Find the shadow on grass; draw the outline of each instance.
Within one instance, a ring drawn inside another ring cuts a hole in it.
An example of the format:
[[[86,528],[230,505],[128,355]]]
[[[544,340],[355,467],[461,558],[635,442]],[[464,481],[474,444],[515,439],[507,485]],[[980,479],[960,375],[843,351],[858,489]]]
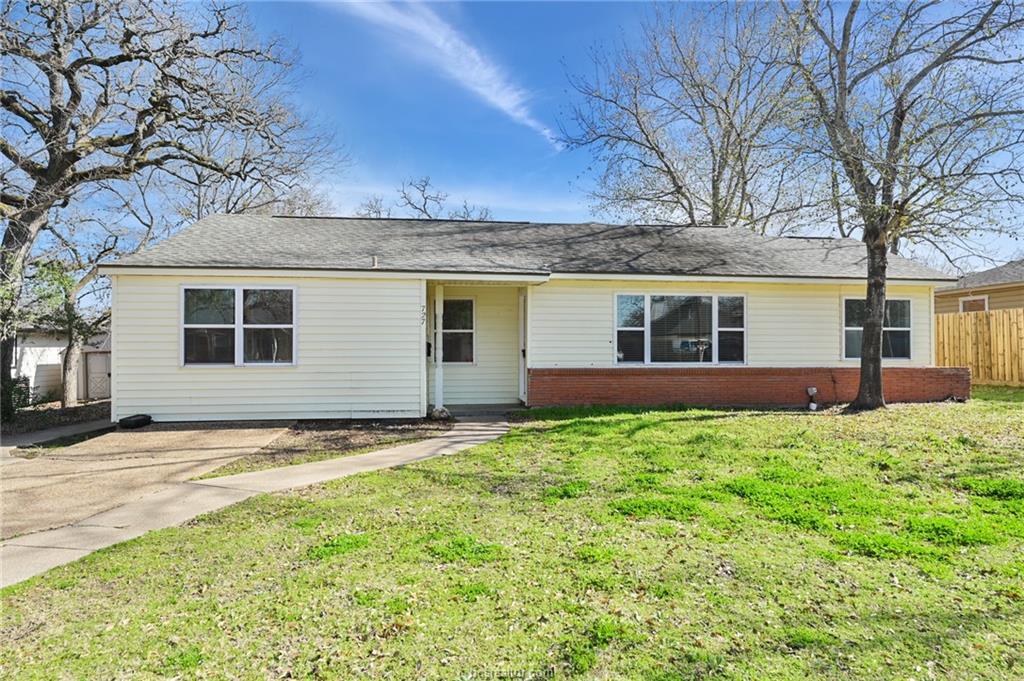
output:
[[[571,479],[563,476],[519,473],[512,474],[481,471],[469,472],[439,471],[421,467],[403,467],[406,472],[417,476],[437,487],[446,488],[470,489],[487,492],[501,496],[525,496],[541,498],[548,488]]]
[[[954,608],[937,608],[929,612],[916,611],[908,612],[897,605],[871,612],[871,630],[850,636],[823,628],[809,629],[804,622],[799,622],[777,641],[776,654],[784,656],[812,654],[808,661],[815,672],[831,677],[836,670],[848,675],[854,673],[857,661],[880,661],[898,654],[908,666],[917,663],[919,671],[925,664],[933,665],[940,678],[952,674],[955,668],[950,668],[971,644],[972,640],[990,636],[993,623],[1019,617],[1024,610],[1024,604],[996,605],[991,610],[968,612]],[[685,649],[668,661],[671,671],[662,678],[732,678],[724,673],[725,664],[743,665],[746,660],[765,651],[753,649],[742,651],[718,651],[702,649]],[[976,659],[974,663],[996,676],[998,671],[1009,674],[1015,669],[1020,671],[1024,656],[1019,650],[1005,649],[1001,655],[994,649],[988,652],[988,660]],[[793,631],[814,630],[818,636],[804,640],[793,636]],[[898,668],[889,668],[894,676],[900,676]]]
[[[989,402],[1024,403],[1024,387],[994,386],[977,385],[972,388],[972,392],[971,396],[973,400]]]
[[[930,612],[922,611],[907,612],[897,607],[873,613],[871,619],[874,624],[872,636],[843,647],[847,653],[855,657],[871,653],[882,655],[891,649],[912,647],[930,659],[937,651],[945,649],[951,660],[959,656],[967,641],[974,637],[982,638],[990,634],[993,622],[1000,620],[1015,619],[1024,613],[1024,604],[1005,600],[984,611],[967,612],[959,608],[936,609]],[[1024,655],[1018,650],[1015,654],[1016,663],[1009,663],[1007,667],[1015,667],[1024,661]],[[994,651],[990,651],[992,664],[997,659]]]
[[[802,412],[794,409],[764,409],[719,407],[672,404],[667,405],[637,406],[605,405],[578,407],[547,407],[533,408],[520,413],[521,420],[526,422],[537,421],[569,421],[585,419],[646,415],[655,413],[666,416],[658,419],[658,423],[670,421],[708,421],[769,414],[797,414]],[[669,418],[670,413],[677,416]]]
[[[952,471],[942,477],[949,482],[965,477],[996,478],[1002,476],[1024,473],[1024,456],[1017,461],[1003,463],[999,462],[972,463]]]

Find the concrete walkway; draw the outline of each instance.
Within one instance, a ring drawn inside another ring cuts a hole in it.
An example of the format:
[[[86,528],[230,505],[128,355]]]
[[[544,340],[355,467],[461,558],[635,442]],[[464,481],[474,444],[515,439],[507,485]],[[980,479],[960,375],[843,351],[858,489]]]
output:
[[[0,543],[0,586],[8,586],[42,573],[54,567],[71,562],[99,549],[137,537],[149,531],[181,524],[199,515],[220,509],[260,493],[280,491],[307,486],[350,475],[406,464],[441,455],[451,454],[497,438],[509,429],[505,421],[482,419],[459,421],[451,430],[439,436],[374,452],[323,461],[202,480],[184,482],[61,528],[28,534]]]
[[[280,436],[292,422],[234,422],[232,423],[158,423],[140,429],[111,432],[65,447],[48,450],[33,458],[0,467],[0,539],[4,540],[73,524],[112,508],[135,501],[173,485],[191,480],[240,457],[256,452]]]
[[[71,436],[116,428],[116,424],[112,423],[109,419],[100,419],[91,421],[12,435],[5,435],[0,438],[0,463],[11,463],[25,460],[10,456],[10,449],[29,446]]]

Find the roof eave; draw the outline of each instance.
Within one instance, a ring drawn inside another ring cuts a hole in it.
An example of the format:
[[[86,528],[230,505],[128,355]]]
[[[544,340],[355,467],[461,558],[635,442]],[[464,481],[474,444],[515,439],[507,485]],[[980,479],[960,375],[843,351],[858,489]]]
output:
[[[434,270],[387,268],[377,268],[365,269],[291,266],[207,265],[135,265],[127,263],[112,263],[100,267],[99,272],[103,275],[151,275],[184,274],[191,276],[242,276],[244,272],[270,273],[274,276],[302,277],[317,274],[321,276],[343,276],[363,278],[391,278],[395,277],[417,279],[442,277],[447,279],[504,280],[540,283],[549,279],[549,273],[532,271]]]
[[[206,265],[136,265],[115,263],[101,266],[100,274],[114,274],[155,275],[177,273],[199,276],[214,276],[226,272],[236,276],[241,272],[273,273],[277,276],[309,276],[314,273],[324,276],[339,275],[376,278],[399,276],[403,278],[503,280],[539,283],[554,279],[571,280],[642,280],[659,281],[672,280],[727,281],[747,280],[760,282],[862,284],[866,281],[863,277],[804,275],[709,274],[668,272],[627,272],[599,271],[579,272],[436,270],[387,268],[362,269],[313,267],[286,267]],[[956,280],[919,277],[889,277],[889,281],[911,283],[917,285],[939,286]]]
[[[821,282],[866,284],[866,276],[853,277],[845,276],[830,276],[814,274],[801,275],[797,274],[776,275],[770,274],[735,274],[731,275],[688,273],[627,273],[605,272],[552,272],[551,279],[603,280],[620,279],[648,279],[652,280],[683,279],[718,281],[746,280],[768,282],[799,282],[808,283]],[[899,282],[908,282],[920,285],[940,286],[956,280],[953,278],[913,277],[897,277],[889,276],[886,281]]]
[[[936,290],[936,294],[965,294],[978,291],[988,291],[997,290],[1005,288],[1011,288],[1024,287],[1024,280],[1015,281],[969,286],[952,286]]]

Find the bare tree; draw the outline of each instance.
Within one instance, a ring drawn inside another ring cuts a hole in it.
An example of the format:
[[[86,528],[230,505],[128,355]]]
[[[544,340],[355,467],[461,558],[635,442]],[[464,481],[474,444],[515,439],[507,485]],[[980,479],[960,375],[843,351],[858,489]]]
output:
[[[436,219],[442,216],[444,207],[448,194],[433,187],[429,175],[418,179],[405,180],[398,189],[398,208],[407,210],[413,217],[429,219]]]
[[[287,194],[278,198],[274,202],[259,210],[246,209],[241,212],[249,213],[264,212],[265,214],[299,216],[320,216],[331,215],[335,213],[335,205],[330,196],[314,187],[298,187]]]
[[[465,199],[459,207],[447,209],[448,194],[434,187],[428,175],[417,179],[405,180],[397,190],[398,200],[395,209],[406,212],[409,216],[424,219],[441,219],[445,218],[462,220],[485,221],[492,219],[490,208],[470,204]],[[356,215],[363,217],[391,217],[393,210],[385,205],[383,197],[376,195],[370,195],[356,208]]]
[[[266,106],[272,107],[279,122],[273,138],[267,139],[250,128],[237,131],[208,127],[196,132],[191,145],[201,150],[205,157],[216,161],[217,170],[196,163],[159,169],[158,180],[150,189],[158,191],[166,204],[166,211],[185,224],[193,223],[212,213],[231,213],[321,215],[332,212],[332,202],[318,187],[316,179],[335,172],[348,165],[348,157],[336,149],[333,138],[309,123],[272,90],[260,89],[253,97],[270,99]]]
[[[322,172],[334,167],[338,157],[328,152],[326,147],[293,139],[292,147],[309,152],[296,161],[291,149],[279,155],[261,145],[232,153],[230,162],[243,166],[252,155],[269,178],[253,173],[245,177],[227,176],[186,169],[171,172],[155,169],[136,174],[128,181],[101,182],[88,192],[88,201],[79,201],[68,209],[54,209],[39,237],[28,269],[42,279],[49,294],[50,307],[37,315],[41,321],[64,333],[66,344],[62,366],[63,378],[62,406],[74,405],[78,400],[76,375],[84,343],[99,332],[109,319],[109,280],[99,275],[99,268],[105,263],[136,252],[209,214],[234,213],[301,215],[322,215],[334,212],[330,199],[314,185],[304,184],[313,172]],[[274,191],[287,191],[283,196],[274,195]]]
[[[4,65],[0,107],[4,114],[0,139],[0,209],[6,222],[0,264],[0,316],[3,320],[0,377],[9,385],[14,333],[19,323],[19,302],[33,247],[55,208],[64,207],[95,185],[125,180],[154,169],[185,178],[190,167],[225,178],[250,177],[261,169],[226,161],[230,155],[209,154],[209,136],[216,130],[235,148],[280,149],[295,128],[293,118],[282,102],[290,66],[289,58],[278,44],[256,40],[241,9],[219,5],[181,5],[173,0],[55,0],[42,2],[8,1],[0,11],[0,49]],[[3,413],[9,413],[8,390],[3,390]],[[272,191],[275,201],[284,193]]]
[[[779,14],[771,3],[718,4],[709,10],[689,7],[681,12],[660,13],[643,31],[638,48],[624,48],[616,57],[594,56],[595,75],[590,78],[573,77],[571,83],[581,99],[572,110],[573,131],[562,131],[568,145],[592,148],[604,171],[594,194],[599,209],[627,220],[742,225],[761,233],[781,233],[805,222],[828,215],[827,184],[818,182],[819,168],[806,166],[807,157],[793,153],[789,142],[794,125],[791,102],[797,80],[783,58],[787,50],[780,38]]]
[[[489,208],[470,204],[464,199],[462,205],[448,212],[448,217],[452,219],[475,221],[487,221],[493,219]]]
[[[385,205],[383,197],[379,195],[369,195],[355,210],[355,215],[359,217],[370,218],[391,218],[391,208]]]
[[[99,303],[98,287],[94,268],[88,268],[87,275],[81,275],[74,261],[52,260],[36,263],[29,285],[49,288],[49,307],[39,310],[37,318],[40,323],[65,335],[65,344],[61,367],[62,383],[60,397],[61,407],[75,406],[79,399],[79,387],[77,378],[84,343],[98,334],[109,324],[110,310],[108,305]]]
[[[788,8],[790,63],[806,94],[808,129],[806,150],[841,167],[843,184],[848,187],[867,253],[867,312],[864,324],[860,383],[853,409],[884,407],[881,372],[888,256],[901,242],[930,244],[946,252],[979,232],[1007,230],[1016,224],[1007,211],[1024,200],[1024,20],[1021,4],[1007,0],[951,6],[933,2],[805,2]]]

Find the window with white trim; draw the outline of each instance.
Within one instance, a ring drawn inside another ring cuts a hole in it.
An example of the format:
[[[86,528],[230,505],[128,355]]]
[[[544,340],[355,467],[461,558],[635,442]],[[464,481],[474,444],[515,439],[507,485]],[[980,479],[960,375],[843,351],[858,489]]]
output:
[[[718,296],[718,303],[717,325],[718,351],[717,355],[719,363],[741,363],[745,361],[745,298],[738,296]]]
[[[702,364],[743,363],[745,359],[745,296],[618,294],[616,298],[616,363],[673,364]]]
[[[886,359],[911,359],[911,301],[907,299],[887,299],[883,322],[882,357]],[[860,359],[862,354],[863,326],[866,316],[866,300],[849,298],[844,300],[844,359]]]
[[[621,363],[641,362],[645,362],[645,295],[618,295],[616,301],[616,353],[617,361]]]
[[[983,312],[988,310],[988,295],[983,296],[972,296],[959,298],[959,306],[960,312]]]
[[[185,288],[184,293],[183,358],[185,364],[234,364],[236,351],[235,326],[235,288]]]
[[[447,363],[473,363],[475,359],[475,308],[473,299],[445,299],[443,303],[442,324],[442,362]]]
[[[294,344],[295,294],[292,288],[220,287],[184,287],[183,294],[182,362],[186,365],[288,365],[294,363]]]
[[[260,364],[293,363],[293,291],[289,289],[244,289],[242,298],[243,364]]]

